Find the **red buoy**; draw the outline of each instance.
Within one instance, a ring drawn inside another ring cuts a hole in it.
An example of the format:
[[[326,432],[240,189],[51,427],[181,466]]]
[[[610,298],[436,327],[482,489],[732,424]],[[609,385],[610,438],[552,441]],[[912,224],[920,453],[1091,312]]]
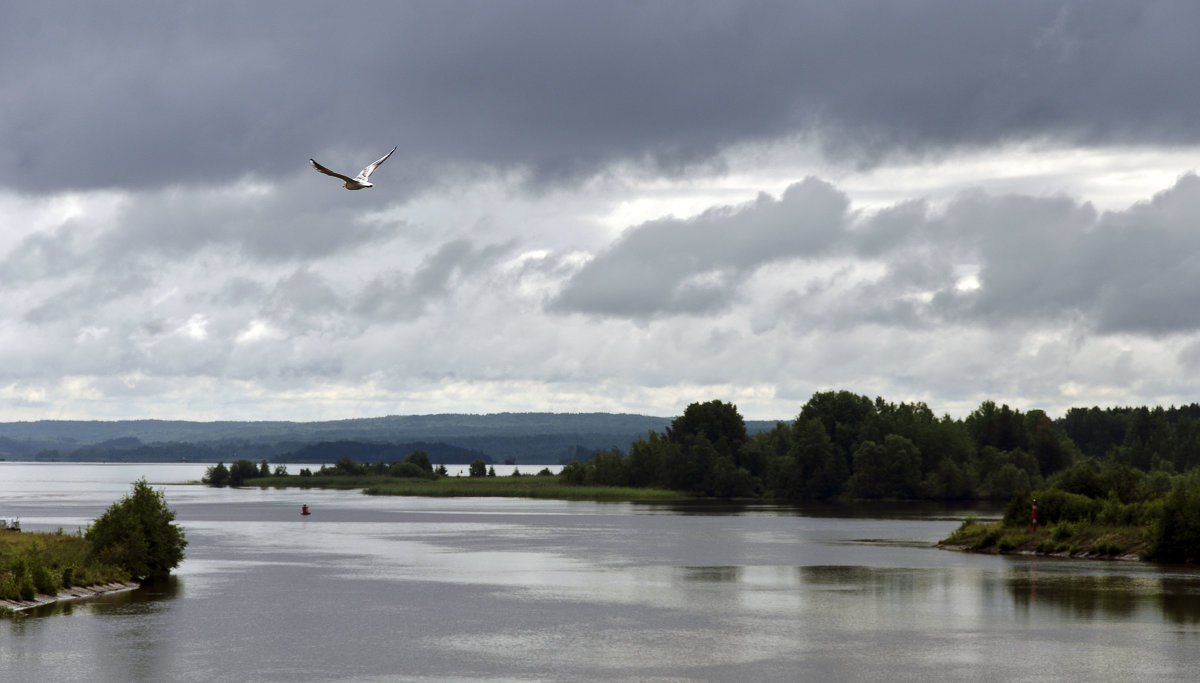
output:
[[[303,504],[301,514],[306,516],[311,514],[308,508],[307,504]]]

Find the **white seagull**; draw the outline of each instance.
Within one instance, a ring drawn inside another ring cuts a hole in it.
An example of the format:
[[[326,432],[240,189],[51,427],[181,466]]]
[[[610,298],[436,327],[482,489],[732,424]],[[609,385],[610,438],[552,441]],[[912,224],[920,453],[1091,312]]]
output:
[[[323,166],[310,157],[310,162],[314,169],[321,173],[338,178],[344,181],[344,187],[349,190],[358,190],[373,187],[373,184],[369,180],[370,175],[395,151],[397,147],[392,147],[394,148],[381,158],[367,166],[354,178],[335,172]]]

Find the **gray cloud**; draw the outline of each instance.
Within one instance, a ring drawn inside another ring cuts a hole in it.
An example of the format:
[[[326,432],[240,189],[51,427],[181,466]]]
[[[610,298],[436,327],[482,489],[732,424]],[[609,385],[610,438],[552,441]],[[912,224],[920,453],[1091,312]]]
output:
[[[858,219],[849,213],[846,197],[830,184],[811,179],[791,186],[778,201],[765,196],[746,206],[714,209],[690,220],[666,219],[631,228],[610,248],[596,255],[570,278],[549,305],[552,310],[640,319],[674,315],[710,315],[751,297],[749,279],[773,264],[783,263],[791,281],[790,291],[779,300],[786,317],[805,327],[842,327],[872,324],[930,328],[946,324],[1012,324],[1079,323],[1099,333],[1160,334],[1200,330],[1200,237],[1193,228],[1200,207],[1200,178],[1189,173],[1168,190],[1125,211],[1098,212],[1089,204],[1063,197],[1046,198],[966,192],[939,209],[920,202],[904,203]],[[804,263],[839,258],[883,270],[879,277],[864,277],[844,268],[820,276]]]
[[[498,258],[511,251],[513,244],[500,244],[477,247],[464,240],[456,240],[442,245],[430,255],[411,273],[393,270],[375,278],[358,294],[354,307],[357,314],[377,321],[391,321],[415,318],[425,312],[431,304],[444,298],[457,280],[485,277],[488,270]]]
[[[727,146],[814,132],[832,153],[866,164],[896,151],[925,153],[1024,139],[1089,143],[1195,144],[1200,138],[1200,120],[1191,115],[1200,90],[1190,71],[1200,55],[1190,29],[1200,23],[1200,8],[1189,2],[1021,1],[989,6],[945,1],[902,5],[878,2],[612,3],[359,2],[352,13],[330,3],[206,3],[201,6],[78,3],[10,6],[0,31],[0,185],[35,193],[70,188],[169,186],[182,183],[223,183],[250,173],[273,178],[300,171],[309,155],[334,165],[354,165],[392,143],[402,147],[388,169],[409,192],[429,182],[430,164],[471,163],[528,168],[537,179],[555,182],[588,175],[616,160],[648,161],[659,170],[674,173],[716,160]]]
[[[762,265],[783,259],[821,256],[837,240],[846,220],[848,199],[826,182],[810,179],[789,187],[779,200],[764,196],[745,206],[710,210],[690,220],[662,219],[629,229],[611,248],[596,256],[571,278],[551,304],[552,310],[640,317],[677,313],[700,314],[723,310],[732,303],[738,284]]]

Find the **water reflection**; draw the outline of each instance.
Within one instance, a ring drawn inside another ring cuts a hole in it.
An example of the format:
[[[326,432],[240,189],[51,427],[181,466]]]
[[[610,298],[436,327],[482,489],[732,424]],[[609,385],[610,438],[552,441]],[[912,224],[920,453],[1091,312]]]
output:
[[[0,622],[0,680],[182,681],[259,680],[320,681],[873,680],[1038,680],[1138,678],[1189,680],[1200,661],[1200,572],[1142,564],[1002,557],[933,550],[932,545],[962,519],[952,506],[863,506],[839,511],[768,505],[610,504],[517,500],[372,498],[351,492],[230,490],[168,486],[167,497],[189,537],[188,557],[175,580],[128,593],[46,607],[34,617]],[[106,485],[51,503],[32,490],[0,486],[0,506],[29,510],[43,520],[80,518],[111,502]],[[303,502],[314,510],[308,519],[297,514]]]
[[[725,566],[721,567],[682,567],[681,572],[682,581],[689,582],[716,583],[732,583],[740,580],[743,572],[743,568],[734,566]]]

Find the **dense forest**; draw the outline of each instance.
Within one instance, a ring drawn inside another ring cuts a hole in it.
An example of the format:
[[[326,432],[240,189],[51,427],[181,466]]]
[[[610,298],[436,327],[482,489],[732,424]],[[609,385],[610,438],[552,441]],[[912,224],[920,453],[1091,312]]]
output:
[[[564,468],[564,477],[581,484],[666,488],[717,497],[766,496],[791,500],[867,499],[1010,500],[1016,494],[1062,484],[1081,494],[1103,496],[1111,490],[1128,499],[1170,488],[1170,477],[1200,466],[1200,407],[1073,409],[1057,422],[1039,410],[1024,412],[986,400],[963,420],[935,414],[923,403],[893,403],[844,391],[815,393],[793,421],[751,436],[735,406],[718,401],[692,404],[661,433],[653,431],[635,441],[626,453],[614,448]]]

